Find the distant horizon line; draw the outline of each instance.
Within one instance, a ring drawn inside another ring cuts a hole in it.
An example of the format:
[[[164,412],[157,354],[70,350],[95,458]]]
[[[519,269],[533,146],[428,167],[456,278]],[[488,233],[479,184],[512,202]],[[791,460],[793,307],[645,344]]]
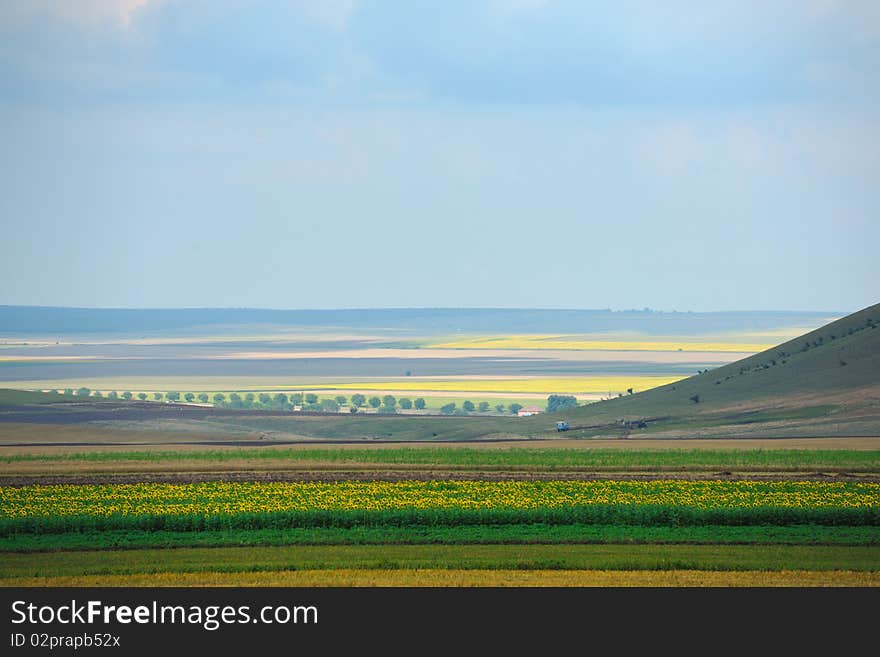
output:
[[[717,310],[671,310],[655,308],[648,306],[640,308],[602,308],[495,306],[404,306],[293,308],[247,306],[170,306],[166,307],[150,306],[75,306],[32,304],[0,304],[0,309],[36,309],[92,311],[226,311],[299,312],[430,311],[529,311],[552,312],[598,312],[621,313],[695,314],[773,313],[800,314],[851,314],[875,304],[851,310],[776,309],[766,310],[751,309]]]

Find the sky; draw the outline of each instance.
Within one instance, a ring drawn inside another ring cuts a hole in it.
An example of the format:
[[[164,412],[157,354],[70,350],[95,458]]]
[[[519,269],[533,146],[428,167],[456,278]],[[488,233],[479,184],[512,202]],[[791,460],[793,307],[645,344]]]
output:
[[[873,0],[588,1],[584,0],[314,0],[0,0],[0,300],[0,304],[105,307],[250,307],[285,308],[468,307],[853,311],[879,301],[880,219],[880,4]]]

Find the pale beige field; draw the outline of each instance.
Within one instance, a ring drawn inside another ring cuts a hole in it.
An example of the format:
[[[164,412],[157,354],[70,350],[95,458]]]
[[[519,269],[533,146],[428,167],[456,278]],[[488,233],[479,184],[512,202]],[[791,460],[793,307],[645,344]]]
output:
[[[0,586],[27,587],[67,586],[92,587],[179,586],[183,587],[226,586],[341,587],[486,587],[713,587],[880,587],[880,572],[850,571],[708,571],[686,570],[648,571],[569,570],[455,570],[451,569],[375,570],[338,569],[234,573],[209,572],[14,578],[0,579]]]
[[[345,349],[323,351],[315,350],[278,351],[253,351],[233,352],[212,357],[219,359],[250,359],[257,360],[303,358],[345,358],[366,359],[370,358],[433,359],[508,358],[531,358],[543,360],[587,361],[596,362],[643,362],[664,364],[683,363],[703,363],[710,361],[720,365],[753,354],[743,344],[741,349],[731,349],[720,351],[703,350],[699,351],[655,350],[600,349],[602,348],[568,350],[556,346],[537,349],[524,348],[520,349],[482,348],[475,347],[466,349],[429,347],[416,349],[379,348]]]
[[[751,342],[740,339],[719,341],[710,337],[700,339],[693,336],[681,336],[673,338],[653,339],[649,337],[633,338],[599,339],[595,336],[578,336],[525,334],[520,335],[469,337],[428,343],[429,347],[441,349],[558,349],[571,351],[590,350],[681,352],[759,352],[774,346],[776,341]]]

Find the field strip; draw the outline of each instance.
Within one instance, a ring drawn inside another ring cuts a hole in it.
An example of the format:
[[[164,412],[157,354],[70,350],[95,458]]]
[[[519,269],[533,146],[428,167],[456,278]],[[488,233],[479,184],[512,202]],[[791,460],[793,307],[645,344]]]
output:
[[[538,482],[573,482],[577,481],[642,482],[661,481],[673,478],[683,481],[818,482],[843,482],[880,483],[880,475],[875,473],[863,474],[824,472],[820,474],[804,471],[772,472],[702,471],[684,471],[673,469],[641,472],[632,470],[624,472],[511,470],[497,469],[440,469],[428,467],[419,470],[401,467],[365,467],[361,469],[330,467],[324,469],[280,467],[276,469],[266,467],[243,471],[230,466],[225,469],[219,467],[209,472],[200,471],[195,465],[189,472],[186,468],[177,468],[172,472],[162,472],[146,466],[141,468],[128,468],[111,471],[98,471],[85,474],[0,474],[0,487],[14,487],[60,485],[80,485],[183,484],[228,482],[236,483],[332,483],[341,481],[366,483],[375,482],[395,483],[416,482]]]
[[[789,570],[772,572],[758,571],[645,570],[625,571],[601,570],[476,570],[442,569],[384,570],[338,569],[334,570],[284,570],[269,572],[235,573],[202,572],[184,573],[161,573],[145,575],[97,575],[50,577],[22,577],[0,580],[0,586],[25,587],[156,587],[166,586],[195,587],[218,586],[347,587],[484,587],[730,587],[880,587],[880,572],[869,572],[842,570],[818,571]]]
[[[282,570],[373,569],[380,570],[440,569],[459,570],[653,570],[770,571],[802,570],[817,571],[840,570],[880,572],[880,552],[873,546],[803,545],[583,544],[517,544],[421,545],[371,544],[367,545],[321,545],[163,548],[22,553],[4,552],[0,561],[0,579],[61,576],[154,574],[173,572],[266,572]]]
[[[611,393],[624,392],[629,388],[641,391],[682,380],[683,376],[612,375],[608,376],[574,377],[484,378],[468,377],[424,378],[414,377],[403,380],[387,380],[381,379],[339,384],[333,384],[332,388],[337,390],[404,391],[443,392],[448,391],[500,393],[504,392],[525,393]],[[303,386],[292,386],[291,388],[316,391],[321,388]]]
[[[75,379],[19,381],[3,381],[3,387],[25,390],[78,388],[82,386],[105,393],[114,390],[118,392],[163,392],[171,390],[198,392],[213,392],[250,391],[259,392],[388,391],[437,393],[449,392],[545,394],[564,393],[624,393],[628,387],[641,391],[683,379],[682,375],[650,375],[633,373],[602,376],[566,376],[552,377],[540,376],[528,377],[482,376],[466,375],[394,378],[378,377],[325,377],[310,379],[291,377],[257,377],[253,376],[231,377],[168,377],[161,380],[149,377],[99,378],[94,377]]]
[[[93,551],[99,549],[139,549],[240,546],[342,545],[523,544],[689,544],[718,545],[722,544],[755,545],[880,545],[880,526],[824,526],[820,525],[748,526],[705,525],[685,527],[593,524],[587,525],[557,525],[531,523],[514,525],[434,526],[430,525],[337,527],[195,531],[169,531],[161,530],[121,531],[108,530],[49,534],[16,534],[0,537],[0,552]]]
[[[394,447],[377,448],[243,448],[192,450],[88,451],[48,453],[0,453],[0,486],[18,486],[36,484],[74,484],[156,482],[181,483],[216,480],[242,481],[419,480],[456,479],[563,479],[744,479],[767,480],[804,479],[819,481],[876,481],[880,468],[880,450],[692,450],[520,448],[494,449],[466,447]]]
[[[634,362],[658,364],[697,363],[711,362],[722,364],[756,353],[747,349],[718,351],[635,350],[587,349],[570,350],[547,346],[548,347],[514,349],[478,348],[459,349],[455,348],[438,349],[432,348],[404,349],[384,348],[320,351],[246,351],[207,356],[207,360],[269,360],[338,358],[355,359],[399,359],[403,360],[422,359],[431,360],[506,359],[549,361],[608,362]]]
[[[584,450],[605,449],[609,450],[658,452],[663,451],[769,451],[808,450],[851,451],[880,450],[880,436],[859,437],[774,438],[652,439],[556,439],[525,441],[496,441],[490,442],[454,441],[429,443],[431,449],[445,450],[468,449],[492,452],[508,450],[512,448],[541,451],[547,449]],[[203,445],[172,445],[160,442],[143,442],[150,434],[143,432],[126,432],[142,439],[116,443],[88,442],[108,431],[102,427],[52,424],[20,424],[8,422],[0,424],[0,438],[21,443],[16,445],[0,445],[0,464],[7,460],[20,460],[14,457],[24,456],[24,460],[51,460],[59,456],[73,456],[72,460],[114,460],[112,454],[146,452],[172,453],[174,458],[187,458],[188,453],[196,453],[191,458],[202,459],[205,452],[232,452],[227,458],[238,458],[233,454],[242,450],[242,446],[217,444],[208,449]],[[398,441],[400,442],[365,444],[341,443],[334,445],[333,452],[394,450],[412,448],[425,448],[425,441]],[[27,440],[42,440],[49,434],[57,434],[71,441],[80,442],[84,445],[26,445]],[[304,443],[285,446],[289,450],[313,450],[315,444]],[[265,445],[253,445],[246,454],[261,453],[269,448]]]
[[[700,352],[733,352],[756,353],[773,347],[775,342],[740,342],[694,341],[692,337],[679,340],[611,340],[579,339],[562,335],[513,335],[500,337],[496,336],[456,339],[449,341],[433,342],[426,344],[431,349],[526,349],[537,350],[544,349],[567,350],[617,351]]]

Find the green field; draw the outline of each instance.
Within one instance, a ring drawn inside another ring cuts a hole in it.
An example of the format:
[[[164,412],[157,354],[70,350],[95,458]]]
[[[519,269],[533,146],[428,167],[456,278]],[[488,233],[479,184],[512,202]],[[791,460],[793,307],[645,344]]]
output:
[[[475,481],[288,483],[206,482],[198,484],[124,484],[0,487],[0,585],[110,585],[255,582],[336,585],[391,582],[395,585],[532,582],[511,574],[524,571],[558,572],[560,586],[590,581],[587,572],[655,572],[667,575],[638,575],[645,585],[672,580],[669,573],[693,573],[683,582],[737,585],[754,579],[720,578],[704,573],[777,572],[779,585],[829,585],[837,572],[851,585],[874,586],[880,583],[880,484],[855,482],[671,480],[599,481]],[[451,462],[486,465],[497,454],[507,466],[567,459],[591,454],[578,450],[496,450],[492,449],[283,450],[288,457],[302,451],[324,463],[328,452],[362,454],[409,463],[420,458],[431,466],[445,454]],[[732,455],[749,465],[802,466],[805,462],[873,467],[875,452],[796,451],[790,454],[730,451],[710,452],[709,463]],[[700,450],[670,451],[666,463],[686,467]],[[633,464],[621,450],[598,454],[600,463]],[[226,451],[202,452],[207,465],[225,462]],[[177,463],[172,453],[159,453],[158,462]],[[664,454],[637,452],[636,462]],[[595,575],[610,584],[619,580],[607,575]],[[154,454],[137,452],[132,458],[150,458]],[[68,463],[78,463],[82,455],[72,455]],[[44,464],[39,458],[21,463]]]
[[[264,546],[162,549],[5,553],[0,571],[0,580],[10,578],[179,572],[253,572],[286,570],[393,569],[642,570],[723,570],[730,571],[833,570],[880,571],[880,550],[873,546],[783,545],[558,545],[385,545]]]
[[[0,537],[0,552],[30,552],[71,550],[126,549],[231,546],[433,544],[552,544],[557,543],[586,544],[595,543],[628,544],[652,543],[697,544],[880,545],[880,526],[789,525],[785,526],[750,525],[656,526],[634,525],[576,525],[532,523],[508,525],[462,525],[454,526],[432,525],[329,527],[269,529],[241,529],[202,531],[171,531],[165,530],[133,531],[115,530],[74,532],[58,534],[16,534]]]
[[[768,449],[764,450],[660,449],[552,448],[521,448],[509,447],[494,449],[463,447],[389,447],[380,449],[268,448],[258,449],[119,451],[94,451],[53,454],[37,453],[0,456],[0,463],[8,464],[27,463],[95,463],[110,462],[121,465],[127,463],[177,463],[187,461],[203,462],[207,464],[234,461],[278,461],[296,464],[370,464],[391,466],[420,465],[439,467],[451,466],[488,469],[509,468],[529,468],[543,470],[565,469],[569,468],[618,471],[655,469],[676,470],[750,469],[756,471],[802,471],[812,469],[858,472],[880,472],[880,450]]]

